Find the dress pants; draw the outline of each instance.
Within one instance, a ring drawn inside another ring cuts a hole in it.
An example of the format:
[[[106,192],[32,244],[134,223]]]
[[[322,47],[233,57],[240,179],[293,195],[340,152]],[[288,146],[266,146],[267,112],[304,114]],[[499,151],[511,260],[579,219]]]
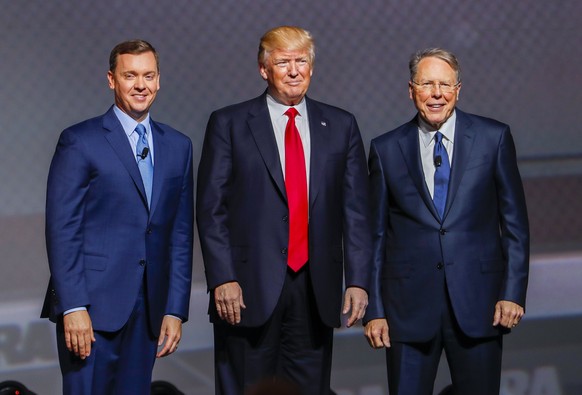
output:
[[[422,343],[407,343],[392,341],[392,347],[387,350],[387,364],[389,391],[389,395],[432,395],[435,380],[441,355],[444,350],[449,365],[453,388],[453,394],[458,395],[499,395],[502,354],[502,335],[486,338],[470,338],[463,333],[456,321],[448,295],[443,299],[446,300],[442,315],[441,329],[432,340]]]
[[[93,331],[96,339],[92,346],[90,357],[83,360],[77,357],[66,349],[62,319],[57,325],[57,345],[63,381],[63,395],[146,395],[150,393],[151,380],[157,345],[157,340],[151,333],[148,322],[146,300],[142,286],[136,301],[134,309],[126,325],[120,331],[114,332]]]
[[[300,386],[303,395],[330,395],[330,384],[332,353],[333,329],[324,325],[320,320],[313,294],[308,267],[306,265],[296,273],[288,269],[283,289],[276,307],[271,317],[262,327],[245,327],[233,326],[221,321],[214,323],[216,395],[243,395],[248,388],[263,379],[276,377],[290,381]]]

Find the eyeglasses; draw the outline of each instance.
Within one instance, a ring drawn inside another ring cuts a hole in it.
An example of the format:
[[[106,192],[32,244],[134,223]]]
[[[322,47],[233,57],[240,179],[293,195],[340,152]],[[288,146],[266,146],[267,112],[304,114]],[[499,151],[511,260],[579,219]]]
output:
[[[454,92],[458,87],[461,83],[450,84],[452,83],[438,82],[433,81],[423,82],[419,83],[415,81],[410,81],[417,86],[420,91],[426,92],[430,92],[434,91],[438,87],[441,93],[445,93],[445,94]]]

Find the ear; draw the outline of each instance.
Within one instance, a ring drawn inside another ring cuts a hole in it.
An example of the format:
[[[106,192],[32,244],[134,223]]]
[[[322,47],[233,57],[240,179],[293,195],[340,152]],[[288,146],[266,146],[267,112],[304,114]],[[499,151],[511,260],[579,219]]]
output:
[[[413,85],[411,81],[408,82],[409,98],[412,100],[414,100],[413,95]]]
[[[107,74],[109,88],[113,90],[115,87],[115,82],[113,74],[111,71],[108,71]]]
[[[461,88],[461,84],[460,82],[457,88],[456,97],[457,95],[457,100],[459,100],[460,92]]]
[[[266,81],[268,79],[268,75],[267,70],[264,64],[260,63],[259,66],[259,71],[262,78]]]

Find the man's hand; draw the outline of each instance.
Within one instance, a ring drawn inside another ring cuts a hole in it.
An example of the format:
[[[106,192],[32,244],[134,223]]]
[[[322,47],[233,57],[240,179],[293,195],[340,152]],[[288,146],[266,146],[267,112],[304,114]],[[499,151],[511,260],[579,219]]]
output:
[[[67,349],[83,360],[89,356],[91,352],[92,343],[96,341],[93,331],[92,324],[89,314],[86,310],[80,310],[64,315],[63,319],[65,340]]]
[[[511,301],[502,300],[497,302],[495,309],[494,317],[493,322],[493,326],[500,325],[507,328],[512,328],[516,327],[519,323],[524,314],[524,310],[523,307]]]
[[[180,342],[182,333],[182,322],[179,318],[171,316],[166,315],[163,319],[160,333],[158,341],[158,347],[164,345],[162,349],[156,354],[156,357],[159,358],[167,356],[171,354],[177,350],[179,342]]]
[[[374,319],[370,321],[366,324],[364,333],[369,343],[372,348],[380,348],[384,347],[389,348],[390,346],[389,329],[388,324],[386,319],[383,318],[379,319]]]
[[[242,290],[238,282],[228,282],[215,288],[214,293],[214,298],[217,312],[220,318],[232,325],[240,323],[241,319],[241,309],[245,309],[246,307],[244,303]]]
[[[344,300],[344,304],[342,314],[347,314],[351,309],[351,314],[346,324],[347,327],[351,327],[353,325],[359,320],[363,318],[368,304],[368,296],[366,291],[361,288],[357,287],[350,287],[346,289]]]

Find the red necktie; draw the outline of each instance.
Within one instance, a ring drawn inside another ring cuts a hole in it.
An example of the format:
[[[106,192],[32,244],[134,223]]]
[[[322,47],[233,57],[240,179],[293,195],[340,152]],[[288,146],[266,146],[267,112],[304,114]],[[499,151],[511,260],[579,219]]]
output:
[[[295,108],[291,107],[284,113],[289,117],[285,131],[285,182],[289,211],[289,233],[288,256],[288,265],[292,270],[297,271],[308,262],[308,207],[307,190],[306,171],[304,153],[302,143],[295,122],[295,118],[298,112]]]

